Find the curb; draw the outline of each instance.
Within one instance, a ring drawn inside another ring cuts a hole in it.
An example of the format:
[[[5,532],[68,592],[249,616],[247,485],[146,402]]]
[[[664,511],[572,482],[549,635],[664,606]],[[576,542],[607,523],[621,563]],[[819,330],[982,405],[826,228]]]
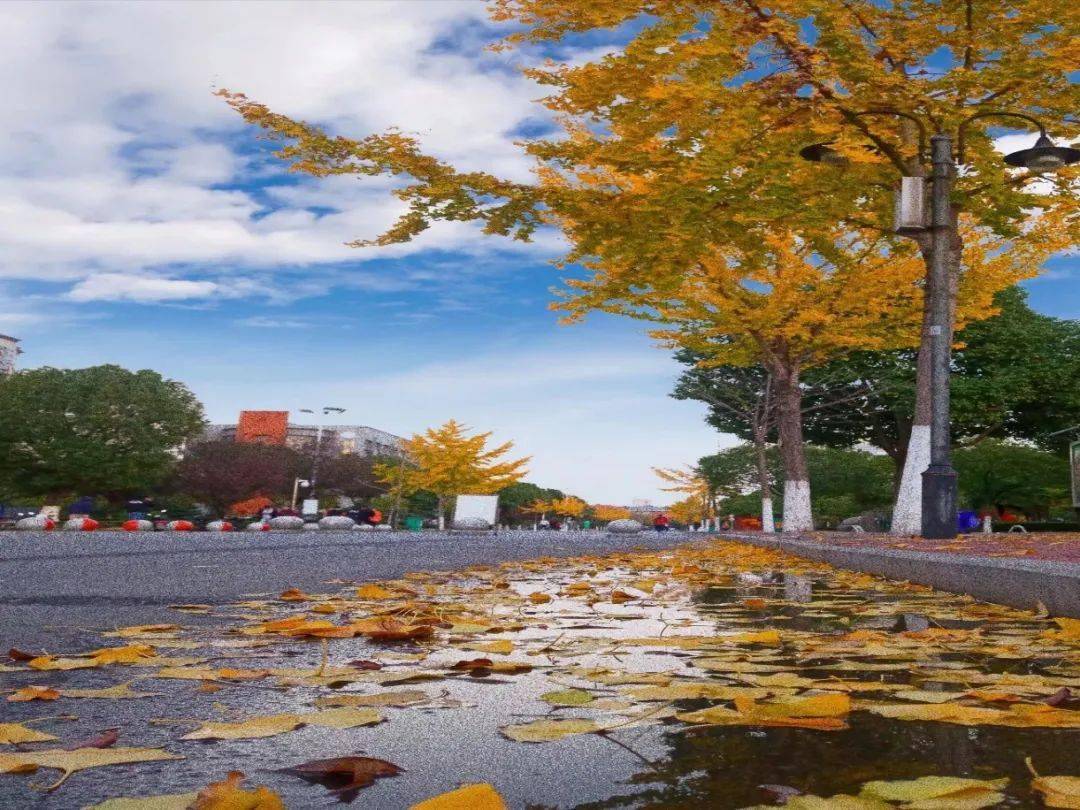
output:
[[[775,539],[759,534],[723,533],[716,538],[781,551],[806,559],[830,564],[836,567],[929,586],[952,593],[969,595],[976,599],[1028,610],[1036,610],[1040,603],[1054,616],[1080,618],[1080,565],[1051,561],[1020,560],[1005,558],[982,558],[964,555],[885,549],[855,548],[778,535]]]

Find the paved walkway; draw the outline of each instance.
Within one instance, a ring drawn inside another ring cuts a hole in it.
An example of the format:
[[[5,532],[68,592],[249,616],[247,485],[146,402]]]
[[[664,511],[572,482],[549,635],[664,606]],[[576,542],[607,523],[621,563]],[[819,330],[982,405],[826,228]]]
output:
[[[841,546],[872,547],[924,552],[957,554],[991,558],[1019,558],[1076,563],[1080,563],[1080,533],[1023,533],[967,534],[950,541],[942,540],[935,541],[917,537],[900,537],[884,534],[841,532],[815,532],[802,535],[801,539]]]
[[[857,533],[809,533],[800,536],[754,533],[725,533],[722,538],[786,552],[804,558],[874,575],[926,585],[949,592],[969,595],[977,599],[1030,610],[1048,610],[1051,615],[1080,618],[1080,539],[1077,535],[1030,535],[1014,540],[1008,535],[973,536],[946,543],[937,543],[916,538],[894,538],[884,535]]]

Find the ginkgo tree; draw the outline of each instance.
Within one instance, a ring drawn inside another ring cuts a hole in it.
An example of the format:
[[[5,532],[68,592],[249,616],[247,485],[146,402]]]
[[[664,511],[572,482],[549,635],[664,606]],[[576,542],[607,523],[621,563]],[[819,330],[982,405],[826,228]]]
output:
[[[691,523],[706,520],[716,516],[716,493],[708,480],[695,468],[679,469],[653,468],[654,473],[668,486],[661,486],[664,491],[680,493],[687,496],[671,506],[672,515],[682,523]]]
[[[376,475],[390,487],[404,495],[422,491],[434,493],[437,498],[439,529],[445,528],[447,513],[455,496],[465,494],[490,495],[523,479],[529,458],[504,459],[513,447],[512,441],[488,448],[491,432],[468,435],[465,426],[452,419],[437,428],[430,428],[423,433],[414,435],[404,441],[402,446],[406,463],[380,463],[375,466]]]
[[[486,233],[527,239],[542,225],[556,226],[571,246],[564,258],[594,272],[619,266],[643,268],[657,286],[678,286],[684,274],[722,254],[768,251],[765,235],[782,223],[812,240],[830,238],[837,225],[880,234],[884,255],[906,256],[914,245],[925,264],[931,260],[928,230],[904,237],[893,234],[893,188],[899,175],[926,176],[926,135],[936,131],[964,138],[963,170],[956,179],[949,235],[950,299],[956,301],[965,242],[959,223],[960,214],[1002,250],[1038,243],[1048,252],[1080,241],[1074,168],[1052,174],[1006,170],[993,142],[1003,125],[1032,130],[1034,122],[1001,114],[1036,116],[1052,136],[1069,140],[1080,134],[1080,91],[1072,76],[1080,57],[1072,0],[911,0],[901,6],[869,0],[615,0],[494,0],[492,17],[512,30],[501,45],[541,59],[525,73],[551,92],[542,101],[560,132],[523,142],[523,150],[536,161],[536,182],[514,182],[483,171],[462,171],[424,152],[418,139],[398,131],[352,139],[289,118],[239,94],[221,91],[240,114],[285,144],[280,154],[295,170],[317,175],[390,176],[404,183],[394,191],[407,209],[387,233],[360,236],[357,245],[387,245],[412,239],[436,221],[479,222]],[[913,443],[928,445],[929,356],[921,352]],[[806,147],[826,142],[842,166],[811,165],[798,156]],[[584,53],[574,45],[592,34],[612,46]],[[917,474],[900,498],[911,504]]]

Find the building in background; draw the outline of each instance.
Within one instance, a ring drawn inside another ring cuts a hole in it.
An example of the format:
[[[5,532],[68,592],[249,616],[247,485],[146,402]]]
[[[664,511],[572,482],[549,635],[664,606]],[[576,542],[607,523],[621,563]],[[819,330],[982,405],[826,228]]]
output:
[[[10,336],[0,334],[0,376],[8,376],[14,373],[16,369],[17,356],[22,352],[18,345],[20,340]]]
[[[388,432],[362,425],[322,425],[320,440],[318,426],[290,423],[288,411],[245,411],[241,412],[238,423],[234,425],[222,424],[209,425],[204,436],[204,440],[230,440],[244,442],[256,442],[289,447],[301,451],[313,451],[316,442],[320,442],[320,455],[334,455],[357,454],[367,456],[401,456],[403,438]]]

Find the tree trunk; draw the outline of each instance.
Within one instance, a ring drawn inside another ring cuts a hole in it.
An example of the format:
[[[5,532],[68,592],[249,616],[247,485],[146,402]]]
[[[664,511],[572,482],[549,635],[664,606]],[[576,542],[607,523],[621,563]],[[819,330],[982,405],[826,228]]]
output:
[[[929,467],[931,452],[931,367],[929,328],[932,320],[929,293],[924,298],[921,341],[917,362],[915,410],[901,479],[894,506],[891,533],[895,535],[920,535],[922,530],[921,516],[922,502],[922,473]],[[955,321],[956,299],[963,245],[956,227],[956,214],[954,210],[951,248],[949,252],[950,282],[948,293],[950,304],[950,342]],[[929,233],[918,239],[928,274],[932,258]]]
[[[446,525],[445,520],[445,505],[443,496],[439,495],[437,498],[437,505],[438,513],[437,517],[438,523],[438,530],[441,531],[445,530]]]
[[[778,430],[780,442],[780,451],[784,469],[783,532],[788,533],[813,530],[813,522],[808,474],[802,428],[802,401],[798,370],[792,369],[781,369],[775,374],[778,398]]]
[[[754,434],[755,457],[761,498],[761,512],[762,532],[767,533],[775,533],[773,514],[772,489],[768,466],[766,451],[766,437],[764,428],[760,426],[755,429]]]

